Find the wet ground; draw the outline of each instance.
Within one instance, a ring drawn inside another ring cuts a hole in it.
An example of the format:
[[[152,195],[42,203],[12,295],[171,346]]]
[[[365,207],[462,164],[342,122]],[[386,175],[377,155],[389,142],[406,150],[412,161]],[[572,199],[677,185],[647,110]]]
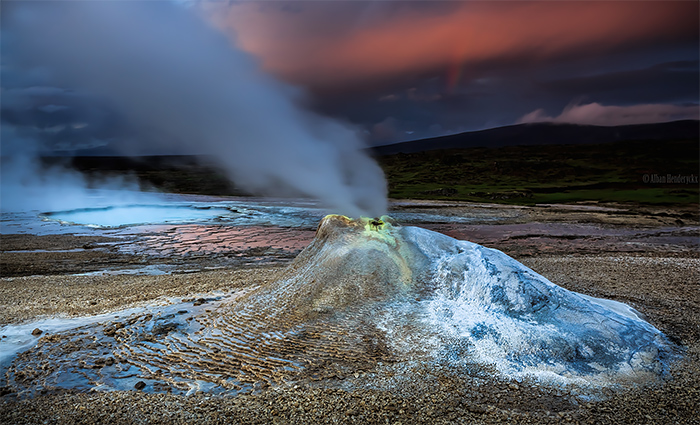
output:
[[[504,251],[558,285],[578,292],[629,303],[684,350],[684,360],[676,365],[665,383],[610,395],[607,400],[579,404],[567,394],[542,387],[495,380],[468,387],[451,377],[452,371],[420,369],[405,371],[418,378],[400,391],[373,390],[370,373],[350,377],[332,364],[323,369],[323,386],[312,380],[255,391],[238,397],[218,398],[203,394],[179,396],[138,391],[50,393],[23,400],[0,396],[0,423],[195,423],[399,423],[698,423],[695,412],[700,395],[699,252],[700,221],[697,206],[667,208],[596,204],[528,207],[423,201],[392,203],[389,214],[404,224],[417,225]],[[21,323],[57,315],[76,317],[168,302],[170,296],[189,304],[188,311],[198,306],[199,294],[229,293],[268,283],[309,243],[324,212],[311,203],[233,198],[178,197],[167,199],[179,207],[169,212],[167,223],[154,223],[143,210],[126,217],[124,226],[92,223],[99,212],[135,212],[135,208],[110,208],[109,204],[86,208],[2,214],[0,221],[0,324]],[[44,327],[37,339],[48,341],[55,336],[48,324],[33,324],[25,332]],[[346,390],[345,381],[367,379],[366,389]],[[367,366],[371,372],[383,371],[381,364]]]
[[[234,267],[255,264],[285,264],[295,257],[313,238],[317,224],[324,214],[323,210],[308,202],[283,200],[262,200],[251,198],[219,198],[191,196],[171,199],[166,203],[83,208],[74,210],[2,213],[0,242],[0,276],[13,276],[56,274],[107,273],[162,274]],[[425,201],[392,203],[389,214],[401,224],[421,226],[460,239],[499,249],[516,258],[549,254],[653,254],[695,256],[700,249],[698,213],[691,208],[644,208],[615,205],[581,205],[529,207]]]

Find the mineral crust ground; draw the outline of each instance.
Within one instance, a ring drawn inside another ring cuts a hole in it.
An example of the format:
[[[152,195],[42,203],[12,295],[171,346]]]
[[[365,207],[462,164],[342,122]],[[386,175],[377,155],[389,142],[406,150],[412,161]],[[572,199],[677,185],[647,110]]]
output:
[[[423,201],[393,205],[395,210],[408,214],[480,215],[503,218],[494,224],[486,220],[465,223],[421,222],[414,224],[501,250],[566,289],[630,304],[685,351],[683,359],[674,365],[665,380],[642,388],[608,392],[602,400],[583,401],[574,395],[545,386],[495,379],[455,380],[453,370],[415,367],[410,382],[395,390],[374,388],[372,379],[391,380],[380,361],[348,376],[346,369],[330,364],[319,373],[321,379],[311,376],[291,383],[259,388],[238,396],[152,394],[142,390],[103,392],[59,391],[22,399],[0,388],[0,423],[14,424],[63,423],[209,423],[214,424],[245,423],[389,423],[393,424],[492,423],[669,423],[698,424],[697,407],[700,396],[700,256],[698,252],[699,223],[697,209],[633,208],[618,205],[509,207]],[[271,229],[269,239],[261,236],[265,229],[237,229],[190,225],[161,228],[147,234],[111,237],[68,234],[52,235],[3,234],[0,238],[0,325],[24,323],[50,316],[85,316],[169,301],[169,297],[193,299],[255,287],[272,281],[313,237],[313,228]]]

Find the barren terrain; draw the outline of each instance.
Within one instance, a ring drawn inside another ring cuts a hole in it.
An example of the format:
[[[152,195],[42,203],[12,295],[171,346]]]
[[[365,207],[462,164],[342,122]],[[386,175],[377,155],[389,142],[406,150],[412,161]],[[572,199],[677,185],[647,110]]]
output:
[[[433,211],[460,216],[486,213],[503,218],[497,224],[481,221],[466,223],[420,223],[425,227],[502,250],[562,287],[593,296],[629,303],[680,346],[685,356],[660,383],[608,393],[603,399],[584,403],[570,394],[534,384],[491,380],[478,383],[455,379],[455,370],[417,369],[409,386],[393,391],[362,388],[363,379],[382,375],[380,364],[367,368],[367,376],[345,376],[331,364],[323,379],[301,379],[290,384],[263,388],[235,397],[212,396],[202,392],[193,395],[149,394],[136,390],[125,392],[57,392],[26,398],[9,393],[0,398],[0,423],[447,423],[698,423],[696,412],[700,391],[700,260],[698,253],[698,218],[695,206],[671,209],[599,205],[511,207],[423,201],[418,203],[394,205],[396,210],[426,213]],[[21,323],[44,317],[92,315],[155,302],[166,303],[169,296],[182,298],[219,291],[225,292],[270,282],[313,236],[313,229],[273,230],[268,242],[258,240],[256,234],[211,227],[199,231],[200,238],[211,236],[201,250],[163,251],[192,235],[192,229],[161,231],[128,240],[74,235],[1,235],[0,325]],[[170,275],[116,274],[112,271],[156,265],[173,266]]]

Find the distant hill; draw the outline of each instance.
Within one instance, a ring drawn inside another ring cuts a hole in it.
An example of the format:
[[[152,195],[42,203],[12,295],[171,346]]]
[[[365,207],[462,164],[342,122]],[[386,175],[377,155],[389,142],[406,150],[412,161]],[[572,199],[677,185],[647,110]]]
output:
[[[482,147],[496,148],[508,146],[582,144],[595,144],[633,140],[671,140],[694,139],[700,137],[700,120],[684,120],[675,122],[607,127],[587,125],[544,123],[521,124],[433,138],[417,140],[375,147],[371,151],[380,156],[402,153],[413,153],[437,150]]]

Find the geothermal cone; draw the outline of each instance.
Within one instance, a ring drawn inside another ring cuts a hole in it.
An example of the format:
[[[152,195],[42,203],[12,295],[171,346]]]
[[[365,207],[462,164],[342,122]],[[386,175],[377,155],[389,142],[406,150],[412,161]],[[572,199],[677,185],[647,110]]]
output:
[[[501,252],[420,228],[395,225],[389,218],[356,220],[334,215],[322,219],[313,242],[273,282],[197,306],[177,305],[42,338],[37,347],[18,356],[8,370],[7,385],[19,391],[33,392],[40,388],[82,388],[131,389],[135,381],[144,380],[151,391],[240,391],[255,385],[281,383],[287,380],[334,378],[334,374],[371,369],[380,361],[386,364],[448,365],[466,375],[476,372],[500,378],[531,378],[539,381],[582,383],[595,386],[627,381],[645,380],[663,373],[675,350],[662,333],[649,324],[631,307],[614,301],[593,298],[561,288]]]

